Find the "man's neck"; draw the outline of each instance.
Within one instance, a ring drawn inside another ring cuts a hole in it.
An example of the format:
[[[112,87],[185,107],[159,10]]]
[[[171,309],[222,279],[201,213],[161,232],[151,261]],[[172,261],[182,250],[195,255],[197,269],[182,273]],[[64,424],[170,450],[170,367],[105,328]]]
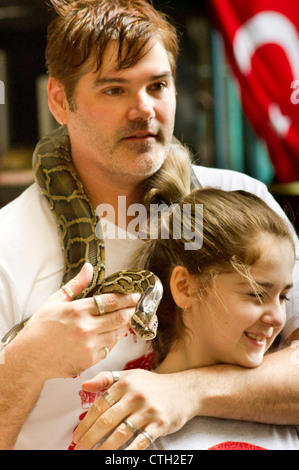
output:
[[[142,192],[139,184],[131,184],[127,181],[124,180],[120,181],[112,176],[101,173],[100,168],[92,169],[85,166],[81,169],[80,165],[76,165],[76,169],[85,191],[90,200],[93,207],[96,210],[98,206],[105,204],[107,207],[111,206],[115,215],[114,223],[119,226],[119,210],[120,212],[125,205],[126,208],[135,203],[141,203],[142,197]],[[130,222],[131,217],[126,217],[126,226]],[[125,220],[122,213],[121,220]],[[118,206],[121,200],[121,207]],[[122,228],[127,229],[123,225]]]

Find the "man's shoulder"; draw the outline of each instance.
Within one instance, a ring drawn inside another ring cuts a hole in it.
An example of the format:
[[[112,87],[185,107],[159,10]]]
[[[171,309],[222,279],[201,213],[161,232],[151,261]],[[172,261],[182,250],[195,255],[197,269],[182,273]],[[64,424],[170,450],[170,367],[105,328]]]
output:
[[[30,287],[29,278],[34,280],[41,278],[45,278],[50,275],[61,270],[62,256],[59,237],[54,217],[45,198],[34,184],[27,189],[17,198],[5,206],[0,211],[0,270],[3,276],[12,279],[16,279],[23,284]]]
[[[36,237],[40,237],[42,233],[48,232],[49,233],[54,229],[55,231],[55,222],[50,210],[45,199],[40,193],[35,184],[33,184],[27,189],[17,198],[5,206],[0,211],[0,234],[1,242],[5,244],[5,239],[9,244],[13,241],[18,241],[24,248],[26,241],[34,242],[33,241]]]
[[[22,214],[25,209],[32,211],[32,209],[40,204],[39,193],[38,189],[35,184],[33,184],[28,188],[18,197],[0,209],[0,223],[7,218],[12,218],[17,215]]]
[[[193,167],[196,176],[198,180],[203,187],[212,187],[222,189],[228,191],[238,190],[242,190],[255,193],[260,194],[267,190],[265,184],[243,173],[238,172],[233,170],[213,168],[195,165]]]

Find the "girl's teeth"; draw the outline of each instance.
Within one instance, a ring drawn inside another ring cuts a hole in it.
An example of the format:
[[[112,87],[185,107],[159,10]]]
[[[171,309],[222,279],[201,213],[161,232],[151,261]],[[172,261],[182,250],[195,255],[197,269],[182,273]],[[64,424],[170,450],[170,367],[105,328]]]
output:
[[[262,341],[266,338],[259,336],[249,333],[247,333],[247,336],[251,339],[258,341]]]

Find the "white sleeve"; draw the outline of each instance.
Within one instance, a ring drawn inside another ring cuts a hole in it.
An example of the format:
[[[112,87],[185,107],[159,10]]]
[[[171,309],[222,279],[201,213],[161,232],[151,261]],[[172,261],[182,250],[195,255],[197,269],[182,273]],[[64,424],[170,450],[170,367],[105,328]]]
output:
[[[0,341],[8,331],[16,324],[20,322],[22,318],[20,305],[19,307],[17,296],[14,294],[16,287],[14,287],[13,280],[9,278],[7,274],[0,268]]]
[[[64,263],[61,247],[55,221],[44,199],[39,193],[34,184],[29,188],[18,198],[0,210],[0,340],[16,324],[35,313],[44,301],[60,287]]]
[[[290,295],[290,300],[287,304],[287,320],[281,336],[284,342],[296,329],[299,329],[299,241],[293,226],[285,213],[277,202],[268,190],[267,186],[263,183],[246,175],[234,171],[194,166],[194,170],[197,177],[202,186],[207,187],[213,187],[220,188],[227,191],[242,190],[254,193],[262,199],[283,218],[287,221],[294,240],[296,252],[296,261],[293,276],[293,280],[294,286]]]

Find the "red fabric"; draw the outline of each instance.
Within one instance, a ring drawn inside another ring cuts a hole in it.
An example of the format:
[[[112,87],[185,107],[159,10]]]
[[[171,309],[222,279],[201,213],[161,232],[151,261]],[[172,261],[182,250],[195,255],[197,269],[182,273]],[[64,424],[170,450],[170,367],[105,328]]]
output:
[[[266,141],[271,159],[275,170],[277,181],[283,183],[299,181],[299,5],[298,1],[274,0],[209,0],[211,17],[214,25],[223,36],[228,59],[239,84],[243,108],[245,113],[258,134]]]
[[[147,370],[151,370],[153,366],[153,353],[151,352],[146,355],[140,357],[127,363],[123,369],[123,370],[142,369]]]
[[[207,450],[268,450],[261,447],[255,445],[242,442],[233,442],[227,441],[229,442],[222,443],[214,446]]]

